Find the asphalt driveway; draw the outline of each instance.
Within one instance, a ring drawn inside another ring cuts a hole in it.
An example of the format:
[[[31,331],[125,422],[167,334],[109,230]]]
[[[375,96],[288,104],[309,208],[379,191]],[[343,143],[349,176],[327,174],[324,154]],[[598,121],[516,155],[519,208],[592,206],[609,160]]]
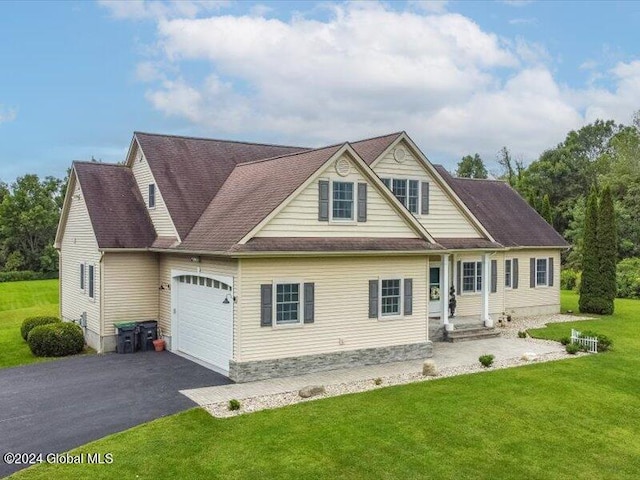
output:
[[[113,354],[80,356],[44,363],[0,370],[0,478],[24,467],[17,465],[7,465],[1,457],[5,452],[22,453],[52,453],[63,452],[112,433],[118,432],[148,421],[197,406],[194,402],[180,394],[179,390],[232,383],[228,378],[169,352],[142,352],[128,355]]]

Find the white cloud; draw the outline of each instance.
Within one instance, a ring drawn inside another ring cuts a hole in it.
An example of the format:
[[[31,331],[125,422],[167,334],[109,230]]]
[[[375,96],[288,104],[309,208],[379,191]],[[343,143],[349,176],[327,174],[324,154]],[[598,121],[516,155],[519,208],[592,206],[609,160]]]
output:
[[[8,123],[14,121],[17,117],[17,113],[18,113],[16,108],[9,107],[3,106],[5,105],[0,104],[0,124],[4,123]]]
[[[134,20],[168,18],[193,18],[202,13],[216,11],[230,3],[228,0],[172,0],[168,1],[156,0],[98,0],[99,4],[110,11],[113,17],[120,19],[130,19]]]
[[[151,82],[146,98],[161,113],[182,118],[217,137],[232,135],[252,140],[264,140],[316,145],[356,139],[405,129],[434,161],[459,157],[473,151],[490,160],[503,144],[529,161],[564,138],[567,132],[598,116],[626,122],[640,105],[640,62],[622,63],[607,73],[614,87],[574,90],[558,84],[549,65],[551,56],[543,46],[520,38],[508,40],[483,30],[466,16],[450,13],[431,14],[413,10],[396,11],[377,3],[350,3],[333,7],[328,20],[321,21],[297,15],[288,20],[265,18],[254,11],[248,16],[217,15],[206,18],[157,17],[157,43],[161,57],[139,64],[136,74],[141,80]],[[198,78],[189,67],[195,63],[209,71]]]

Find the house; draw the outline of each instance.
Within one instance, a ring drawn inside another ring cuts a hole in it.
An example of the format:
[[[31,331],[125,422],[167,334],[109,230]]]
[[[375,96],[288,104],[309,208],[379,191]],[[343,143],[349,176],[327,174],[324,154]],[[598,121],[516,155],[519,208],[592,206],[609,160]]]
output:
[[[157,320],[170,350],[242,381],[343,367],[429,357],[435,340],[472,318],[491,328],[502,315],[554,314],[560,309],[559,278],[560,253],[568,244],[512,188],[500,181],[453,178],[443,167],[433,166],[405,132],[314,149],[152,134],[135,132],[123,165],[74,162],[56,239],[60,255],[61,318],[82,323],[87,343],[101,353],[114,350],[116,342],[114,323],[127,320]],[[458,304],[454,318],[448,312],[451,286]]]

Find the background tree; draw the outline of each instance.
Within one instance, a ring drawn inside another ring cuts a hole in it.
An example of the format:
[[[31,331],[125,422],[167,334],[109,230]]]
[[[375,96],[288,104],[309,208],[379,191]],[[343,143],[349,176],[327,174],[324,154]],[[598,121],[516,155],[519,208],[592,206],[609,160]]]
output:
[[[483,161],[477,152],[474,156],[468,155],[464,156],[458,164],[456,172],[456,177],[474,178],[487,179],[488,174]]]
[[[545,194],[542,203],[540,213],[543,218],[551,225],[553,225],[553,213],[550,201],[548,194]]]
[[[582,277],[579,292],[579,309],[581,313],[598,313],[602,305],[602,293],[600,288],[598,246],[598,200],[596,191],[592,190],[587,202],[585,217],[583,243]]]
[[[600,288],[603,300],[601,311],[597,313],[608,314],[612,314],[614,310],[614,301],[617,292],[616,275],[616,269],[618,253],[616,233],[616,227],[614,205],[610,188],[606,186],[602,192],[599,204],[597,234],[597,248],[599,267],[599,276]]]
[[[500,177],[506,179],[510,186],[515,186],[515,174],[512,157],[509,151],[505,145],[499,152],[496,159],[498,164],[501,168],[501,173]]]

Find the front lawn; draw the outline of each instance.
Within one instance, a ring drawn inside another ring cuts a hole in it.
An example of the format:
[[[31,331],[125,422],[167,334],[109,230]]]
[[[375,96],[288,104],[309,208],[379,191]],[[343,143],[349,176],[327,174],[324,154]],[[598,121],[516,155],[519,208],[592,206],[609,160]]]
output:
[[[81,478],[93,479],[216,478],[359,478],[560,479],[637,479],[640,464],[640,301],[618,301],[616,316],[578,324],[608,335],[615,341],[613,352],[563,361],[456,377],[317,401],[226,419],[214,419],[199,408],[163,419],[93,442],[73,452],[113,453],[112,465],[43,465],[15,474],[18,479]],[[567,334],[570,324],[553,326],[543,335],[558,338]],[[575,294],[564,293],[565,308],[574,308]]]
[[[58,316],[58,280],[39,280],[35,281],[9,282],[0,283],[0,368],[8,367],[49,360],[45,358],[34,357],[28,346],[21,336],[20,329],[23,320],[28,317],[47,315]]]

